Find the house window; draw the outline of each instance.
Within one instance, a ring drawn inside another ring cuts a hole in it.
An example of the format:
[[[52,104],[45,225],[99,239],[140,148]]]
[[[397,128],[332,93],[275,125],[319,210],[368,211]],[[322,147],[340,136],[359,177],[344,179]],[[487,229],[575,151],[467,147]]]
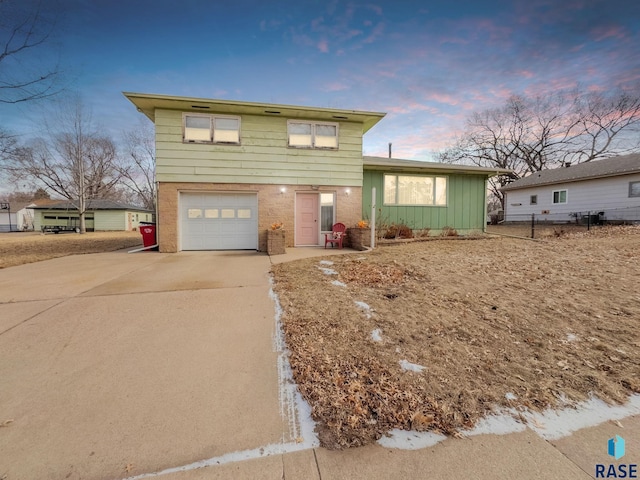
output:
[[[183,138],[185,143],[205,143],[228,144],[240,144],[240,117],[218,116],[199,114],[184,114],[184,134]]]
[[[537,195],[531,195],[530,198],[530,205],[537,205]]]
[[[553,204],[560,204],[567,203],[567,190],[560,190],[558,191],[554,191],[553,194]]]
[[[288,143],[289,147],[300,148],[338,149],[338,124],[292,121],[288,121]]]
[[[384,175],[384,205],[425,205],[446,206],[447,202],[447,177],[419,176],[397,175]]]
[[[637,182],[630,182],[629,185],[629,197],[640,197],[640,181],[635,181]]]

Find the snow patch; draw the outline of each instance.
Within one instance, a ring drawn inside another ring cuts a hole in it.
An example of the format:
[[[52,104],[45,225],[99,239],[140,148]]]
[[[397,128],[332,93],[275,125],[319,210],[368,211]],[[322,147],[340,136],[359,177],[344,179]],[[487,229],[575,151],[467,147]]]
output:
[[[572,333],[568,333],[566,337],[567,341],[570,342],[576,341],[578,339],[577,335],[576,335]]]
[[[529,421],[529,427],[546,440],[556,440],[569,435],[578,430],[595,426],[610,420],[618,420],[628,416],[640,414],[640,393],[631,396],[628,402],[623,405],[609,405],[596,397],[577,405],[575,409],[571,408],[560,410],[546,410],[540,413],[530,412],[525,413],[524,417]]]
[[[388,434],[388,436],[384,436],[377,441],[378,444],[384,447],[406,450],[417,450],[435,445],[446,439],[446,436],[429,432],[425,432],[409,431],[397,429],[393,429]]]
[[[323,267],[316,267],[320,270],[326,275],[337,275],[338,273],[338,272],[332,269]]]
[[[360,308],[364,310],[366,318],[368,319],[372,317],[372,311],[370,306],[364,302],[360,301],[355,301],[355,304]]]
[[[326,265],[330,266],[335,264],[334,263],[333,261],[326,260],[322,260],[318,263],[321,265]]]
[[[416,364],[409,362],[408,361],[403,359],[399,363],[402,369],[408,371],[418,372],[419,373],[423,371],[426,367]]]
[[[508,400],[516,400],[517,398],[518,397],[514,394],[510,392],[508,392],[505,394],[505,398]]]
[[[371,336],[372,340],[376,342],[382,342],[381,329],[376,329],[371,332]]]
[[[346,287],[347,285],[344,283],[337,280],[333,280],[335,281],[330,282],[334,285],[342,287]]]

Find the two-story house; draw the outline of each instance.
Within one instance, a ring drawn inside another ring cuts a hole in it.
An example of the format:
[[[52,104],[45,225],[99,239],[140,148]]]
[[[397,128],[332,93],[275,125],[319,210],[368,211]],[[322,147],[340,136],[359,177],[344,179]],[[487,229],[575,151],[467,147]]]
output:
[[[131,93],[124,93],[126,97],[156,125],[156,162],[158,239],[160,251],[237,249],[266,250],[266,232],[272,224],[282,222],[287,233],[287,247],[321,245],[323,236],[337,221],[352,227],[370,211],[372,186],[377,186],[377,205],[384,217],[397,222],[404,222],[416,229],[429,228],[436,230],[449,226],[462,232],[483,229],[485,221],[486,180],[498,170],[369,157],[363,158],[362,147],[363,135],[384,117],[385,113]]]

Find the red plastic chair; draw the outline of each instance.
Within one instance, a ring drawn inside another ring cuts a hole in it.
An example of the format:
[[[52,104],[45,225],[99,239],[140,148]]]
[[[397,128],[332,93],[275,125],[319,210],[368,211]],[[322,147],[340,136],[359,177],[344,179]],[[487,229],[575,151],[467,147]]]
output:
[[[333,225],[331,233],[325,233],[325,249],[327,248],[327,244],[331,243],[333,248],[333,245],[337,244],[338,248],[342,249],[343,245],[343,240],[345,236],[346,227],[343,223],[337,223]]]

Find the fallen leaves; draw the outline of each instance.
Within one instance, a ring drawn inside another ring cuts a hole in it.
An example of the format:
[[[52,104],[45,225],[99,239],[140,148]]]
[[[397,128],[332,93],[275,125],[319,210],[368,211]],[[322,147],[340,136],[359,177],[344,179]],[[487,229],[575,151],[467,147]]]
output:
[[[623,402],[631,392],[640,393],[640,334],[636,324],[640,315],[640,304],[633,279],[640,275],[640,227],[616,235],[613,229],[574,238],[567,236],[541,243],[502,238],[469,242],[435,241],[380,248],[362,257],[335,256],[331,265],[346,288],[331,286],[332,278],[318,270],[318,258],[273,266],[275,287],[284,309],[283,324],[295,379],[304,398],[310,403],[322,445],[333,449],[368,444],[394,428],[424,430],[456,436],[497,407],[539,410],[586,399],[592,394],[608,402]],[[401,360],[427,367],[423,372],[402,371]],[[357,302],[368,305],[376,315],[364,315]],[[383,341],[372,341],[372,331],[384,332]]]

